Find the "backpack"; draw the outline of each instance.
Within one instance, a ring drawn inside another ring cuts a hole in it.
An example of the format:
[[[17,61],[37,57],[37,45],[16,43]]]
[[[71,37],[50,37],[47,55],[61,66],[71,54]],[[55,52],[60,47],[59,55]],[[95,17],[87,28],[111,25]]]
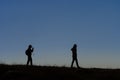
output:
[[[26,49],[25,54],[28,55],[29,53],[28,49],[27,51]]]

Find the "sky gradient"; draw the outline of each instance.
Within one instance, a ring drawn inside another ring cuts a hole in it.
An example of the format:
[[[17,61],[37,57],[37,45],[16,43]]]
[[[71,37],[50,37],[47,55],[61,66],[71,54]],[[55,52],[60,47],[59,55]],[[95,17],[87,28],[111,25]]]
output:
[[[30,43],[31,44],[32,44],[35,49],[34,53],[33,54],[33,64],[40,65],[47,65],[70,66],[72,61],[70,48],[71,49],[75,42],[78,46],[78,55],[79,65],[83,67],[98,67],[103,68],[101,67],[110,68],[120,68],[120,8],[120,0],[0,0],[0,62],[3,63],[3,62],[9,64],[26,64],[26,58],[25,51]]]

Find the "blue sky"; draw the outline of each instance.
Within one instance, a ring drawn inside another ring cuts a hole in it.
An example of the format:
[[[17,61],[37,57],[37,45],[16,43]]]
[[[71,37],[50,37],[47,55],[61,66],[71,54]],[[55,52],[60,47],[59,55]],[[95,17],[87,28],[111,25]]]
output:
[[[120,1],[118,0],[1,0],[0,3],[0,38],[1,36],[0,43],[0,60],[1,64],[2,62],[10,64],[26,64],[26,57],[25,53],[24,53],[28,45],[31,44],[34,46],[35,50],[33,54],[33,60],[34,64],[39,65],[47,65],[70,66],[71,62],[71,52],[70,50],[75,42],[78,46],[78,58],[80,66],[85,67],[99,67],[116,68],[120,68],[120,33],[120,8]]]

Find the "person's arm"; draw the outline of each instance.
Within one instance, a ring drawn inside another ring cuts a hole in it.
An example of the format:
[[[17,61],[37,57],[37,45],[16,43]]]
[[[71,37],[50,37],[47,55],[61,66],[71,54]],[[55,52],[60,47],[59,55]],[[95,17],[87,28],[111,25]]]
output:
[[[32,48],[32,53],[34,50],[34,48]]]
[[[74,47],[72,47],[71,50],[72,52],[74,49]]]

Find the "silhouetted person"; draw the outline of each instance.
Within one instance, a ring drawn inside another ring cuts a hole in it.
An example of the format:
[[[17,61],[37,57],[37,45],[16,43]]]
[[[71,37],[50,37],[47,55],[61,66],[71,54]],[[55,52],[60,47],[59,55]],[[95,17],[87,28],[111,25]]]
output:
[[[33,49],[32,45],[29,45],[27,50],[25,52],[28,58],[27,63],[28,66],[30,62],[31,67],[32,65],[32,52],[34,51],[34,47]]]
[[[78,69],[79,67],[79,66],[77,58],[77,45],[75,43],[71,49],[72,53],[72,58],[71,69],[73,66],[74,60],[76,63]]]

